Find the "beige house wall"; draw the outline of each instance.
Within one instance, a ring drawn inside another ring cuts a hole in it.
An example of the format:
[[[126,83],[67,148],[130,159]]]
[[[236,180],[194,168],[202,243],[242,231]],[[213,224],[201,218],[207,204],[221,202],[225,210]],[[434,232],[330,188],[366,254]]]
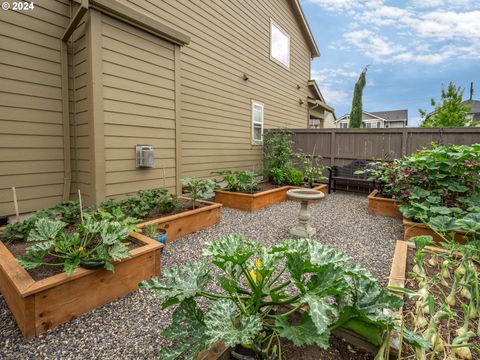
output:
[[[0,101],[0,216],[14,213],[10,187],[17,186],[21,213],[61,203],[66,181],[64,147],[65,139],[70,138],[71,176],[70,198],[75,199],[80,188],[85,205],[111,197],[121,197],[141,189],[165,186],[173,191],[181,178],[187,176],[210,177],[212,171],[223,169],[245,169],[260,168],[262,147],[251,143],[252,120],[251,103],[253,99],[264,104],[264,128],[282,127],[305,128],[308,123],[307,97],[310,93],[307,84],[310,74],[311,50],[288,0],[244,1],[158,1],[154,2],[118,0],[118,2],[190,37],[192,41],[186,46],[181,47],[148,32],[92,9],[84,17],[68,42],[68,86],[62,85],[61,37],[78,5],[67,0],[48,0],[35,3],[35,12],[0,11],[0,75],[2,83]],[[272,20],[290,35],[290,69],[285,68],[270,59],[270,24]],[[134,144],[152,144],[155,150],[155,168],[136,170]],[[68,114],[70,137],[65,137],[63,114]],[[67,98],[69,110],[64,113]]]
[[[61,202],[64,184],[64,170],[62,92],[62,76],[61,37],[70,17],[70,4],[68,0],[59,1],[48,0],[35,2],[35,11],[0,11],[0,203],[0,216],[14,213],[11,187],[16,186],[20,212],[27,212],[42,207],[49,207]]]
[[[259,168],[261,161],[261,147],[251,145],[251,99],[264,103],[265,127],[307,127],[308,113],[306,98],[309,94],[307,84],[310,74],[310,50],[287,0],[258,1],[254,0],[221,2],[217,1],[184,0],[174,1],[161,0],[152,2],[122,0],[121,2],[164,23],[189,35],[192,39],[189,45],[181,48],[181,70],[182,150],[182,176],[210,177],[212,171],[228,168],[243,169]],[[270,59],[270,18],[288,32],[291,42],[291,63],[289,71]],[[250,78],[243,81],[244,73]],[[299,99],[304,99],[304,104],[299,104]]]
[[[325,128],[335,128],[336,126],[335,122],[335,118],[333,114],[334,113],[329,112],[325,112],[324,127]]]

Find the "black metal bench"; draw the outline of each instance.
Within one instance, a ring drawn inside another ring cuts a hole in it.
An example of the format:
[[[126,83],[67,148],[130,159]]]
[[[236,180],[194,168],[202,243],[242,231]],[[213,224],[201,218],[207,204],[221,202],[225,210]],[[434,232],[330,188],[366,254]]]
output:
[[[343,166],[333,166],[328,169],[329,173],[329,181],[328,192],[335,191],[338,189],[345,191],[358,192],[370,192],[374,187],[373,181],[369,180],[367,174],[356,174],[355,172],[359,170],[363,170],[368,163],[364,160],[357,160]]]

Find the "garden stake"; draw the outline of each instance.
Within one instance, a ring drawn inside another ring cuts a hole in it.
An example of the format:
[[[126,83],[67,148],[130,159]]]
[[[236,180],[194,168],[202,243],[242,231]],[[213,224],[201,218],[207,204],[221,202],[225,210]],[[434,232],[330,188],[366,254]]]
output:
[[[78,196],[79,200],[80,214],[81,221],[82,223],[84,222],[83,219],[83,213],[82,204],[81,191],[82,190],[78,189]]]
[[[14,204],[16,216],[16,221],[19,222],[20,220],[19,214],[19,210],[17,198],[16,191],[15,187],[12,187],[13,197]]]

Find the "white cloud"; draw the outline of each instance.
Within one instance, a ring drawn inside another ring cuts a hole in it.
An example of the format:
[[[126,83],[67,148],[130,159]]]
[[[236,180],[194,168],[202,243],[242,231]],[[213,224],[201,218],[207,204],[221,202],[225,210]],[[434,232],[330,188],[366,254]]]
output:
[[[366,29],[363,30],[355,31],[343,34],[343,38],[348,45],[352,46],[364,51],[366,55],[374,59],[378,57],[383,57],[398,53],[405,50],[405,47],[399,44],[389,41],[385,38],[380,36],[374,32]]]
[[[342,90],[334,89],[326,86],[322,88],[321,89],[322,95],[323,95],[327,104],[336,106],[334,105],[344,104],[349,97],[351,95],[347,92]]]
[[[411,0],[401,7],[386,5],[386,0],[307,0],[326,9],[340,12],[346,10],[353,16],[355,27],[345,26],[346,32],[342,35],[344,42],[337,44],[330,44],[330,48],[345,50],[359,50],[375,61],[382,62],[398,61],[403,62],[413,62],[427,64],[435,64],[460,58],[480,59],[480,2],[476,0]]]

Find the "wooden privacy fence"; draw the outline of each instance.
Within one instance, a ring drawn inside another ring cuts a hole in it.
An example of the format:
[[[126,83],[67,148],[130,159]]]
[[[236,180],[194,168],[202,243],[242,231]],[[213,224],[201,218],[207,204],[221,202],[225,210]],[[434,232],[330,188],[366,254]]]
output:
[[[390,159],[400,158],[404,155],[408,155],[423,147],[430,147],[431,143],[435,142],[442,145],[471,145],[480,142],[480,128],[450,128],[446,129],[430,128],[385,128],[383,129],[289,129],[293,134],[293,140],[297,149],[301,149],[306,153],[311,154],[315,151],[315,155],[319,155],[323,158],[322,163],[326,165],[343,165],[357,159],[374,160],[386,157]]]

